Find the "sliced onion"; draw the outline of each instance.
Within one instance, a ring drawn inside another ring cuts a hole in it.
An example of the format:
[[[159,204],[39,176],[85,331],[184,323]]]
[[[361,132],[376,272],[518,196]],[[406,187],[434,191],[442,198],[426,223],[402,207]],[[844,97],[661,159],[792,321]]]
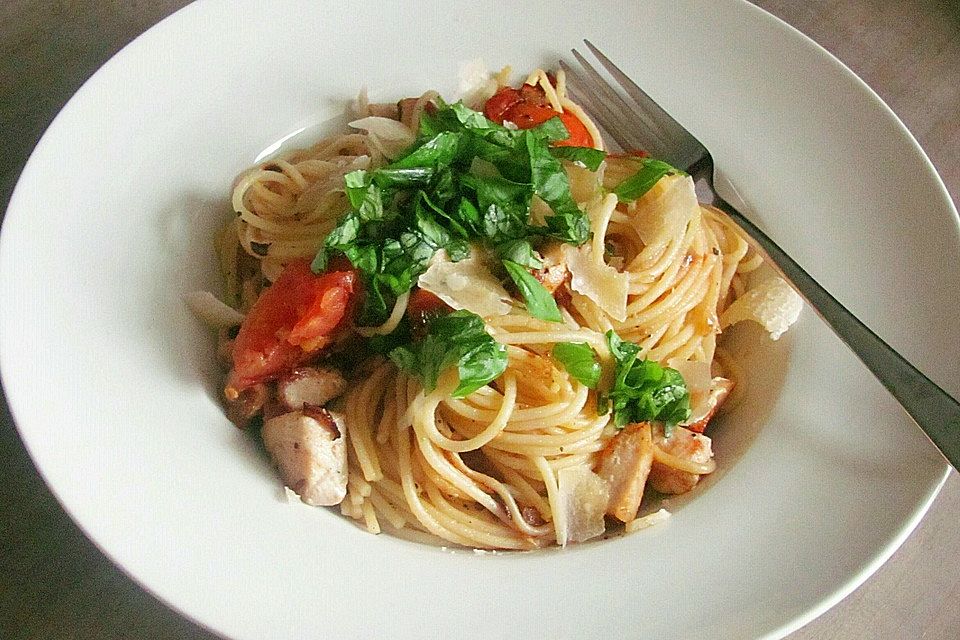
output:
[[[208,291],[194,291],[184,295],[185,301],[192,311],[206,324],[215,328],[229,328],[240,325],[244,319],[244,315],[221,301]]]
[[[388,118],[376,116],[368,116],[349,122],[350,126],[356,129],[366,130],[372,142],[387,158],[392,159],[401,155],[415,141],[415,133],[399,121]]]

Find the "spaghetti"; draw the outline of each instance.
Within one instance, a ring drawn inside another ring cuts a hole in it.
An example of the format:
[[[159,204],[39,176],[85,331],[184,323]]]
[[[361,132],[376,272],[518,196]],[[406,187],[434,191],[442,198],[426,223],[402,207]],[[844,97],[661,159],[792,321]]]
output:
[[[221,334],[233,368],[227,387],[228,404],[245,403],[241,421],[264,420],[265,430],[284,408],[290,369],[321,363],[335,366],[347,380],[346,390],[323,410],[338,415],[334,437],[347,438],[347,468],[340,511],[376,534],[385,528],[400,535],[430,536],[452,544],[489,549],[525,549],[581,541],[598,535],[614,517],[633,531],[666,517],[665,512],[643,517],[639,499],[688,489],[714,468],[709,438],[701,434],[731,384],[716,345],[724,313],[749,286],[746,275],[762,262],[723,213],[696,202],[691,179],[674,170],[666,173],[638,198],[624,197],[626,181],[650,165],[643,156],[606,154],[594,171],[572,156],[559,154],[573,199],[591,232],[579,244],[546,238],[533,240],[535,266],[523,265],[556,303],[559,317],[548,319],[533,306],[544,301],[523,276],[511,283],[499,263],[503,244],[494,252],[471,238],[468,259],[454,260],[455,242],[436,252],[411,290],[387,297],[376,322],[361,322],[354,284],[326,285],[322,314],[348,299],[326,334],[312,336],[292,350],[281,337],[301,334],[304,318],[267,338],[281,341],[286,359],[279,368],[259,377],[240,375],[237,348],[249,340],[265,291],[286,287],[288,264],[333,252],[330,235],[341,237],[344,220],[367,204],[350,176],[366,176],[369,195],[370,173],[391,163],[390,142],[422,136],[442,101],[431,93],[393,105],[371,105],[363,97],[358,107],[365,132],[339,135],[271,160],[242,174],[235,182],[232,199],[237,215],[219,241],[229,304],[249,314],[234,344],[231,331]],[[434,381],[362,341],[388,340],[419,319],[436,311],[480,316],[495,353],[503,353],[503,371],[468,394],[456,394],[464,373],[455,366],[440,367]],[[557,116],[579,148],[604,149],[599,132],[585,113],[566,97],[564,78],[537,70],[517,89],[501,86],[485,103],[488,119],[469,121],[520,135],[526,117]],[[683,420],[648,419],[618,425],[616,386],[630,385],[631,367],[644,360],[683,376],[690,401]],[[579,374],[554,351],[558,344],[568,344],[595,358],[594,379]],[[561,206],[538,191],[530,206],[530,225],[544,224]],[[349,249],[337,268],[362,269],[358,249]],[[304,401],[298,409],[301,420],[319,409]],[[365,280],[362,295],[372,296],[378,280]],[[472,170],[490,173],[489,164],[473,160]],[[428,293],[434,308],[415,309]],[[490,111],[516,98],[503,112]],[[261,351],[263,361],[276,353]]]

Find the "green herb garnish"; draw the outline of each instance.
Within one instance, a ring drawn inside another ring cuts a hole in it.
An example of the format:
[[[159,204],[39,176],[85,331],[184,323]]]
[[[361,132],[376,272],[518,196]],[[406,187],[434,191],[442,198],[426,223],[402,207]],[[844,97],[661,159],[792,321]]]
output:
[[[464,397],[503,374],[507,365],[506,347],[493,339],[486,331],[481,317],[468,311],[461,310],[433,319],[428,326],[426,336],[418,342],[396,347],[390,351],[389,357],[402,370],[420,379],[427,392],[433,391],[442,372],[455,365],[458,369],[459,383],[451,395],[455,397]]]
[[[562,342],[554,345],[551,353],[553,357],[563,365],[567,372],[587,387],[595,389],[598,385],[601,374],[601,368],[594,350],[586,343],[576,343]]]
[[[573,162],[579,162],[590,171],[597,171],[601,163],[606,157],[607,154],[603,151],[589,147],[558,146],[549,148],[551,153],[556,158]]]
[[[637,200],[650,190],[660,179],[667,175],[686,175],[685,173],[662,161],[651,158],[637,158],[636,160],[640,165],[638,172],[621,182],[613,191],[620,201],[630,201]]]
[[[612,389],[608,392],[608,399],[612,405],[614,424],[619,428],[631,423],[654,420],[663,422],[665,434],[669,435],[672,427],[688,418],[690,414],[689,393],[681,374],[674,369],[662,366],[654,361],[637,358],[641,347],[631,342],[624,341],[611,330],[606,335],[610,351],[615,360],[615,377]]]
[[[554,298],[538,280],[524,267],[517,263],[510,260],[503,260],[503,264],[512,280],[523,297],[529,312],[533,317],[543,320],[555,322],[562,322],[561,314]]]

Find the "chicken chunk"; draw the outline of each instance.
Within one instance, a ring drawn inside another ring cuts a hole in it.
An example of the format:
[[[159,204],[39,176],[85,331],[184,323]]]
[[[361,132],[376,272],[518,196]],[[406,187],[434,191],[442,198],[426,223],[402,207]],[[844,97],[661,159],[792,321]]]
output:
[[[286,411],[296,411],[301,409],[306,405],[321,407],[334,398],[342,394],[346,390],[347,382],[337,369],[330,367],[319,367],[301,366],[280,378],[277,383],[277,399]]]
[[[551,295],[555,295],[560,287],[568,280],[570,273],[562,253],[559,243],[550,246],[543,250],[543,267],[532,270],[532,274],[547,290]]]
[[[693,489],[699,481],[700,477],[699,475],[679,470],[668,466],[658,462],[653,462],[649,476],[649,482],[651,487],[657,491],[664,494],[680,494],[685,493]]]
[[[326,506],[338,504],[346,497],[347,483],[346,425],[341,415],[322,409],[308,409],[290,412],[265,421],[262,431],[263,442],[272,459],[278,468],[285,485],[298,494],[303,502],[316,506]]]
[[[244,429],[250,424],[253,419],[259,416],[269,398],[269,390],[263,382],[248,387],[234,394],[225,394],[225,406],[227,418],[239,428]]]
[[[413,131],[417,130],[419,126],[419,120],[418,115],[415,110],[419,98],[413,97],[401,99],[397,104],[398,110],[398,117],[401,122]]]
[[[369,116],[373,116],[389,118],[395,120],[399,120],[400,116],[399,105],[396,103],[372,103],[368,105]]]
[[[653,443],[662,451],[683,461],[687,461],[696,466],[706,466],[712,461],[711,438],[679,426],[674,427],[669,438],[664,437],[662,426],[653,429]],[[653,461],[648,480],[652,488],[661,493],[668,494],[679,494],[688,492],[699,482],[701,475],[673,467],[656,460]]]
[[[607,481],[610,486],[610,499],[606,513],[624,522],[629,522],[636,518],[653,460],[653,448],[651,436],[651,426],[649,422],[629,424],[614,437],[603,452],[597,471],[598,475]]]

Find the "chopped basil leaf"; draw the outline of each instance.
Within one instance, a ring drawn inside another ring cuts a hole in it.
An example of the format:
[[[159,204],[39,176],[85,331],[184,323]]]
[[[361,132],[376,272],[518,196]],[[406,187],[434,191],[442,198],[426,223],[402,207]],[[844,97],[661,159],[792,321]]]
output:
[[[549,119],[537,126],[529,130],[530,133],[549,142],[554,142],[569,139],[569,132],[559,117],[556,116]]]
[[[660,366],[656,361],[637,358],[641,348],[632,342],[624,341],[611,330],[606,335],[610,351],[615,360],[615,380],[607,396],[613,407],[614,426],[621,427],[631,423],[656,420],[664,423],[665,433],[669,434],[672,427],[688,418],[690,413],[689,394],[681,374],[674,369]]]
[[[564,242],[578,246],[589,240],[591,234],[589,218],[577,209],[546,217],[547,235]]]
[[[601,374],[601,368],[594,351],[587,343],[579,343],[561,342],[554,345],[552,352],[552,356],[563,365],[567,372],[588,388],[597,388]]]
[[[662,178],[667,175],[685,174],[667,163],[662,161],[650,158],[637,158],[640,167],[637,173],[621,182],[613,191],[620,201],[632,201],[640,198],[648,191]]]
[[[588,147],[558,146],[550,148],[551,155],[559,159],[582,163],[589,171],[597,171],[602,161],[607,157],[604,151]]]
[[[496,341],[486,332],[482,318],[468,311],[462,310],[434,318],[428,326],[426,335],[420,342],[396,347],[389,352],[390,359],[402,370],[420,379],[427,393],[434,390],[441,373],[455,364],[458,369],[459,383],[452,397],[463,397],[500,376],[505,371],[507,363],[506,347]]]
[[[436,169],[430,166],[408,167],[397,167],[390,166],[375,170],[373,174],[373,183],[385,189],[398,189],[418,187],[426,187],[436,173]]]
[[[344,176],[345,190],[353,208],[356,209],[360,207],[366,195],[367,188],[369,184],[367,171],[363,170],[356,170],[348,173]]]
[[[339,221],[338,225],[329,233],[325,241],[326,246],[332,248],[346,247],[354,243],[359,236],[360,230],[363,220],[357,210],[349,213]]]
[[[496,251],[497,255],[503,260],[507,260],[529,268],[541,268],[543,264],[539,257],[535,254],[529,241],[527,240],[509,240],[497,246]]]
[[[543,320],[555,322],[562,322],[561,314],[554,298],[544,287],[525,267],[509,260],[503,260],[504,266],[523,297],[528,310],[533,317]]]
[[[325,249],[321,249],[315,256],[310,265],[312,273],[320,274],[326,271],[328,263],[328,255]]]
[[[555,214],[546,217],[547,227],[551,235],[564,242],[579,245],[589,239],[590,231],[588,218],[579,208],[572,197],[568,178],[559,160],[553,156],[548,147],[531,131],[526,131],[524,138],[530,160],[531,180],[535,194],[550,206]]]
[[[438,133],[430,139],[415,147],[408,153],[392,163],[391,167],[398,169],[409,169],[428,166],[434,168],[452,163],[460,148],[462,137],[454,132],[444,131]]]

